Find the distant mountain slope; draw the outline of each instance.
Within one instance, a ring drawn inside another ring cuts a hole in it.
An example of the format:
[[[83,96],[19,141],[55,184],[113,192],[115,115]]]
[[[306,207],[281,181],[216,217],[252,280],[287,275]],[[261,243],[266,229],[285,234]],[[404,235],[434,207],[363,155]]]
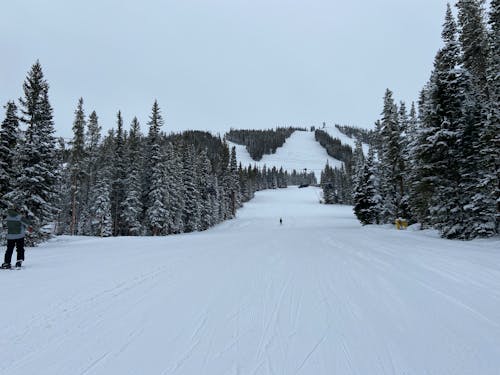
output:
[[[281,147],[289,136],[295,131],[300,129],[289,127],[287,128],[279,127],[275,129],[260,130],[240,129],[231,129],[225,136],[226,139],[234,143],[245,146],[252,159],[257,161],[261,160],[264,154],[271,154],[275,152],[277,148]]]
[[[230,146],[235,146],[238,160],[244,165],[256,165],[261,168],[265,165],[269,168],[275,167],[278,168],[282,167],[286,170],[290,172],[294,169],[299,172],[304,170],[313,171],[318,181],[320,180],[321,171],[323,170],[327,162],[333,167],[341,168],[342,162],[329,156],[326,151],[314,138],[314,132],[304,131],[295,131],[286,141],[283,146],[277,149],[275,154],[268,155],[264,155],[260,161],[253,160],[244,146],[229,142]]]
[[[329,134],[332,138],[336,138],[340,140],[342,144],[345,144],[351,146],[354,151],[355,147],[356,139],[354,138],[349,137],[340,131],[336,126],[332,125],[329,125],[324,128],[319,128],[317,129],[322,130]],[[362,146],[364,154],[367,155],[368,153],[368,144],[364,143],[363,142]]]

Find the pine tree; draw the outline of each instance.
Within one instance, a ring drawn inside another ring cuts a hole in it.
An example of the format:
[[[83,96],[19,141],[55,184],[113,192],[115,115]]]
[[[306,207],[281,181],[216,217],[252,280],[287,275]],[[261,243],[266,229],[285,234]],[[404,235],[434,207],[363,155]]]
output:
[[[169,142],[166,147],[165,173],[166,183],[166,187],[168,194],[168,215],[166,223],[168,227],[168,233],[171,234],[180,233],[184,232],[184,225],[182,215],[184,207],[184,198],[182,178],[182,166],[181,157],[178,153],[173,144]]]
[[[51,106],[48,97],[49,86],[44,77],[41,65],[38,61],[32,66],[23,85],[24,97],[20,99],[20,106],[23,116],[21,120],[27,127],[24,139],[19,148],[20,169],[15,189],[9,197],[19,206],[21,211],[32,223],[33,231],[30,240],[36,243],[43,239],[44,235],[41,229],[45,225],[52,222],[57,212],[54,202],[56,198],[56,187],[59,176],[55,158],[56,142],[54,135],[54,126]]]
[[[391,90],[387,89],[384,98],[384,105],[380,127],[380,152],[379,156],[380,162],[380,186],[383,202],[382,221],[385,223],[393,222],[396,218],[402,215],[401,208],[402,172],[400,162],[402,158],[401,153],[401,146],[398,110],[393,98]]]
[[[465,69],[471,74],[473,82],[483,94],[487,95],[487,61],[489,48],[486,27],[484,22],[483,7],[484,0],[459,0],[456,5],[458,9],[458,24],[460,28],[459,41],[460,41],[462,53],[461,58]]]
[[[375,171],[374,153],[371,147],[368,156],[368,157],[364,163],[363,163],[361,171],[354,187],[354,212],[358,219],[363,225],[372,224],[378,224],[381,211],[381,198],[377,191],[377,183]]]
[[[87,235],[92,234],[92,216],[91,207],[93,203],[91,199],[92,194],[96,187],[97,174],[98,172],[99,150],[101,138],[101,128],[98,121],[98,117],[95,111],[93,111],[88,118],[84,152],[84,166],[86,177],[82,195],[83,194],[82,211],[78,232]]]
[[[123,128],[123,121],[120,110],[117,114],[117,129],[114,142],[114,153],[112,162],[113,168],[111,199],[111,205],[113,224],[113,235],[117,236],[118,235],[123,234],[123,226],[121,221],[122,215],[122,205],[125,199],[125,185],[126,177],[125,154],[125,134]]]
[[[183,215],[184,227],[186,232],[198,231],[200,228],[200,193],[196,181],[196,159],[194,146],[190,145],[185,148],[184,153],[183,179],[184,191],[184,208]]]
[[[464,109],[465,118],[461,131],[461,156],[462,162],[460,166],[462,198],[462,204],[464,208],[463,230],[460,237],[468,239],[480,236],[490,236],[496,233],[494,198],[491,189],[486,188],[488,177],[492,170],[491,159],[496,156],[487,150],[492,150],[488,141],[491,137],[492,131],[488,127],[489,107],[491,91],[488,79],[488,59],[489,43],[483,14],[482,1],[476,0],[461,0],[457,3],[460,32],[459,37],[462,48],[461,62],[470,76],[470,83],[467,87],[467,105]]]
[[[477,56],[471,56],[469,65],[476,82],[484,79],[487,85],[481,90],[476,90],[476,105],[480,105],[483,110],[479,132],[479,138],[474,145],[477,152],[471,160],[474,164],[470,174],[475,175],[476,179],[468,191],[470,195],[470,202],[466,207],[471,216],[468,226],[470,238],[481,237],[489,237],[499,233],[500,217],[500,80],[500,68],[500,4],[499,0],[492,0],[489,18],[490,29],[488,36],[488,44],[484,40],[484,31],[482,19],[482,9],[474,4],[472,21],[468,20],[469,28],[469,38],[479,43],[481,53]],[[487,45],[486,69],[483,70],[484,49]],[[462,31],[462,38],[466,40],[466,26]],[[479,24],[479,30],[473,30],[474,24]]]
[[[83,189],[84,179],[86,178],[84,164],[85,154],[84,143],[85,145],[84,135],[86,123],[83,107],[83,99],[80,97],[75,114],[75,118],[73,124],[73,131],[74,135],[71,143],[72,147],[71,152],[70,166],[71,180],[71,217],[70,234],[77,234],[77,229],[80,223],[81,207],[83,196]]]
[[[229,164],[229,189],[230,199],[231,203],[232,217],[234,217],[236,213],[236,209],[241,207],[240,187],[238,170],[236,152],[236,147],[232,146]]]
[[[206,150],[203,150],[200,154],[198,161],[197,172],[198,179],[197,188],[201,196],[199,208],[200,214],[200,219],[199,230],[205,230],[212,226],[215,222],[214,214],[212,206],[213,202],[211,198],[216,194],[214,183],[214,178],[211,176],[212,172],[212,167]]]
[[[463,112],[466,107],[466,96],[468,80],[467,74],[459,66],[460,49],[458,44],[456,26],[449,5],[448,6],[442,35],[445,46],[435,55],[434,72],[423,96],[421,129],[416,150],[417,166],[419,170],[417,174],[419,182],[415,188],[421,197],[413,197],[412,202],[426,202],[428,208],[418,207],[415,211],[422,215],[422,211],[427,211],[431,224],[440,230],[443,236],[450,238],[458,238],[463,231],[464,215],[461,200],[459,162],[462,155],[461,144],[459,144],[460,133],[465,121]]]
[[[110,237],[113,233],[113,224],[111,206],[111,200],[110,196],[111,192],[111,184],[109,175],[112,174],[107,167],[103,167],[98,173],[96,177],[96,186],[92,196],[93,196],[91,209],[93,220],[92,224],[94,229],[94,234],[101,237]]]
[[[16,161],[16,150],[19,137],[19,122],[17,112],[17,107],[14,102],[8,102],[6,106],[6,114],[0,128],[0,215],[8,206],[6,195],[13,190],[13,184],[16,176],[14,175],[15,171],[14,165]]]
[[[125,198],[122,204],[121,219],[123,226],[124,234],[129,235],[140,235],[142,231],[141,218],[143,208],[141,200],[142,192],[142,187],[140,177],[140,169],[142,164],[141,151],[141,135],[139,122],[135,116],[132,122],[128,141],[127,169],[125,187]]]
[[[166,220],[168,216],[167,207],[165,206],[167,190],[165,184],[164,155],[162,152],[160,144],[160,129],[163,124],[163,119],[157,101],[155,101],[153,105],[149,123],[149,130],[147,148],[147,156],[145,163],[146,184],[145,189],[147,193],[146,200],[146,220],[148,224],[151,235],[159,235],[164,234],[166,230]]]

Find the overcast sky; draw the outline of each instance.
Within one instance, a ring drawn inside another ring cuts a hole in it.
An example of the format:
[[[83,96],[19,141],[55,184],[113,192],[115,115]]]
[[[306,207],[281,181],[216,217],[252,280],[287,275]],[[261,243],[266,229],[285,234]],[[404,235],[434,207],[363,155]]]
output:
[[[138,116],[144,131],[153,101],[158,98],[167,125],[164,130],[205,129],[222,133],[231,128],[268,128],[280,125],[311,126],[325,122],[371,127],[381,111],[385,88],[390,87],[398,100],[414,101],[430,74],[435,53],[441,45],[440,35],[446,7],[446,0],[133,0],[23,0],[3,2],[0,15],[0,103],[22,96],[22,83],[31,65],[39,58],[50,86],[50,99],[54,109],[57,135],[70,138],[74,111],[79,97],[84,97],[86,114],[96,109],[103,129],[114,128],[117,110],[122,111],[127,129],[133,116]]]

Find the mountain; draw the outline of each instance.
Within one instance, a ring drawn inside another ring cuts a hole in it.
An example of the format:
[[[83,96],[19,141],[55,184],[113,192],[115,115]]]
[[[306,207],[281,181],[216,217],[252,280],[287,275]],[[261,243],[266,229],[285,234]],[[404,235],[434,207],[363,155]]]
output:
[[[278,148],[274,154],[264,154],[263,158],[259,161],[253,160],[244,146],[231,142],[227,142],[232,146],[236,147],[237,158],[244,166],[251,165],[256,165],[261,168],[265,165],[268,169],[274,167],[278,168],[282,167],[290,172],[294,170],[300,172],[305,170],[314,172],[318,181],[320,180],[321,171],[323,170],[327,162],[333,167],[340,167],[342,162],[329,156],[326,151],[314,138],[314,132],[306,131],[295,131],[285,142],[283,146]]]

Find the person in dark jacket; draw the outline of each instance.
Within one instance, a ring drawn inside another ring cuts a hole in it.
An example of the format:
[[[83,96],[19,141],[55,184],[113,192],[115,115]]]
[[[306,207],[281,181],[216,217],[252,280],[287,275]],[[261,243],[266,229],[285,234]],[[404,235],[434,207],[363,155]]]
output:
[[[7,213],[6,223],[8,232],[6,237],[7,241],[7,249],[5,255],[4,262],[1,267],[3,269],[7,269],[11,268],[11,263],[14,247],[16,247],[17,257],[16,267],[21,267],[22,263],[24,260],[24,239],[26,231],[29,227],[29,221],[20,215],[15,208],[10,208]]]

